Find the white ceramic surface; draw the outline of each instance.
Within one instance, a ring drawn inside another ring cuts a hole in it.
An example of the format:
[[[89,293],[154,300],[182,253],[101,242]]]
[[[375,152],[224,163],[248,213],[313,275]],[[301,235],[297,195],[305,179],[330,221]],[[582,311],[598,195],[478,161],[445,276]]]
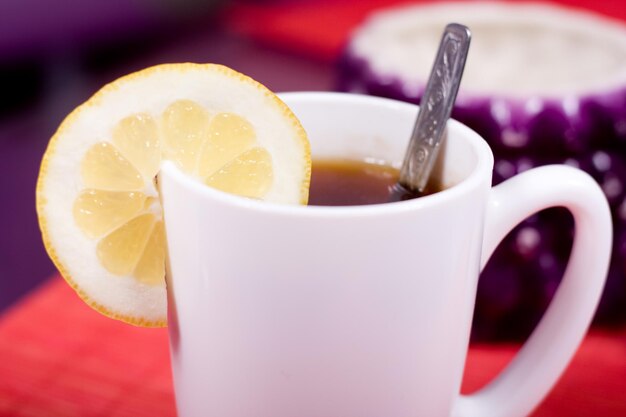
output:
[[[550,166],[529,171],[491,189],[492,154],[486,143],[472,130],[453,121],[448,126],[444,181],[450,188],[425,198],[385,205],[335,208],[274,205],[231,196],[205,187],[184,175],[172,165],[164,165],[160,178],[169,254],[168,283],[172,364],[178,413],[182,417],[391,417],[440,416],[512,417],[527,415],[547,393],[566,366],[587,329],[601,293],[608,265],[612,233],[609,209],[601,190],[587,174],[565,166]],[[471,397],[459,395],[480,268],[506,233],[520,221],[540,209],[558,204],[569,208],[576,221],[576,236],[571,260],[561,286],[544,319],[511,365],[492,383]],[[400,163],[418,107],[378,98],[330,93],[292,93],[282,95],[309,133],[314,156],[372,157]]]

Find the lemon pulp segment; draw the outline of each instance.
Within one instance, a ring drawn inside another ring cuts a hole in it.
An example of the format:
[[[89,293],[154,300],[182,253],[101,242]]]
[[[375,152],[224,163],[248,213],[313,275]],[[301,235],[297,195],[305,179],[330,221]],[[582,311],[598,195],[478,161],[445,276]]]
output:
[[[268,151],[258,145],[254,128],[244,117],[230,113],[212,114],[199,104],[190,100],[176,100],[158,117],[145,113],[132,114],[119,121],[113,129],[110,139],[95,143],[88,149],[81,162],[81,176],[84,187],[73,203],[73,216],[78,227],[88,237],[98,239],[97,256],[102,266],[113,275],[131,275],[140,282],[150,285],[158,285],[163,281],[165,251],[163,226],[154,183],[161,161],[165,159],[174,161],[183,171],[202,180],[205,184],[230,193],[252,198],[262,198],[271,186],[273,178],[272,158]]]

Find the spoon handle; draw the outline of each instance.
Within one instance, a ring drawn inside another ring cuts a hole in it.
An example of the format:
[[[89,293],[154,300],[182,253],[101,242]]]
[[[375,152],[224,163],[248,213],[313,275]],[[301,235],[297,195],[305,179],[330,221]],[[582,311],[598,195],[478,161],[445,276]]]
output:
[[[420,108],[415,125],[401,169],[399,181],[401,185],[410,190],[422,192],[427,185],[431,172],[436,160],[447,122],[453,107],[461,80],[471,38],[471,34],[468,28],[455,22],[447,25],[443,34],[425,91],[421,99]]]

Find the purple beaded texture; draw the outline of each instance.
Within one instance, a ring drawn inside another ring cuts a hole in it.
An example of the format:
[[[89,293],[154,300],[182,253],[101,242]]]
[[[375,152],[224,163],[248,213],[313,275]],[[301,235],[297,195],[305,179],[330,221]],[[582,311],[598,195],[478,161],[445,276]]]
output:
[[[530,168],[548,164],[563,163],[578,167],[589,173],[602,187],[611,206],[615,235],[613,255],[607,282],[594,325],[608,325],[626,323],[626,84],[610,90],[560,98],[532,97],[527,98],[484,96],[464,93],[462,85],[451,117],[476,130],[490,144],[495,156],[493,181],[494,185]],[[563,209],[556,208],[543,211],[523,222],[508,235],[496,251],[481,275],[474,320],[473,337],[480,340],[519,339],[527,336],[543,314],[562,277],[572,244],[573,222],[570,214]],[[407,87],[401,78],[391,75],[377,74],[366,59],[358,56],[347,46],[338,62],[337,90],[368,94],[419,104],[424,88]]]

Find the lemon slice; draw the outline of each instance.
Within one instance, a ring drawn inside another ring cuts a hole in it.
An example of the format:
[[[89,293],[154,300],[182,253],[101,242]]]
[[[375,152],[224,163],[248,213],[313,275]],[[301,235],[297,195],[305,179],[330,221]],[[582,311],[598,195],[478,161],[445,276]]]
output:
[[[155,66],[121,78],[106,86],[74,111],[64,120],[49,144],[42,162],[37,185],[37,211],[45,248],[64,277],[86,303],[107,316],[140,326],[162,326],[166,324],[165,241],[156,177],[163,160],[173,161],[186,173],[209,186],[245,197],[289,204],[306,204],[310,174],[310,149],[305,133],[296,117],[273,93],[252,79],[220,65],[184,63]]]

